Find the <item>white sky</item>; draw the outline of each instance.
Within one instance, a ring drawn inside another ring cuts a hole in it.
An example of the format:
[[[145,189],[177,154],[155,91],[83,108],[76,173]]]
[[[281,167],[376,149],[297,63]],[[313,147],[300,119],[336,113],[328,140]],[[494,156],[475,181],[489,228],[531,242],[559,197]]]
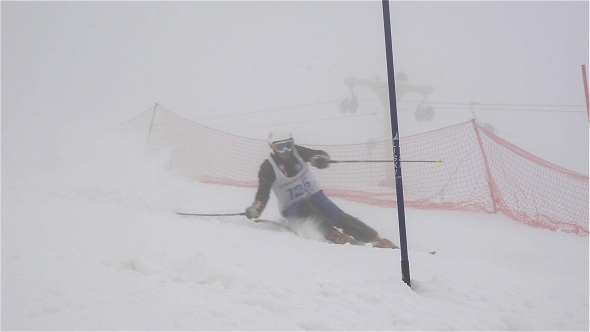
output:
[[[48,158],[55,146],[75,129],[115,126],[135,116],[157,103],[189,119],[230,132],[262,138],[266,135],[266,126],[284,125],[296,121],[314,130],[316,137],[301,128],[303,141],[323,143],[330,137],[363,143],[381,128],[383,110],[370,90],[355,86],[355,93],[361,98],[359,111],[354,117],[341,114],[337,103],[318,104],[345,98],[350,92],[343,82],[346,77],[369,79],[386,77],[381,1],[205,2],[2,2],[2,124],[3,154],[9,158],[25,158],[24,154],[43,144]],[[437,2],[393,2],[391,6],[396,72],[405,72],[412,84],[432,87],[435,91],[428,98],[436,113],[432,122],[417,122],[412,114],[420,95],[410,93],[399,100],[400,132],[404,135],[427,131],[472,119],[468,104],[473,101],[484,105],[474,107],[479,120],[494,125],[500,136],[546,159],[579,169],[588,168],[588,121],[583,90],[581,64],[588,64],[588,2],[511,2],[505,1]],[[243,128],[239,114],[260,117],[261,128]],[[359,132],[342,133],[338,121],[359,121]],[[302,108],[280,110],[285,107],[318,103],[313,110]],[[488,104],[529,105],[500,107]]]

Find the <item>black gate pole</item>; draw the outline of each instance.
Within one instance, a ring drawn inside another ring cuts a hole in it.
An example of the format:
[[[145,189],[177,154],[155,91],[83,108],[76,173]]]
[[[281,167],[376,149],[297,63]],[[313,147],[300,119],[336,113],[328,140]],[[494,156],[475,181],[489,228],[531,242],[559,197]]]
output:
[[[394,66],[393,61],[393,53],[391,29],[389,4],[389,0],[382,0],[386,51],[390,109],[391,125],[393,144],[393,150],[395,170],[396,184],[397,204],[399,228],[400,242],[402,280],[411,288],[409,263],[407,245],[403,192],[402,175],[400,157],[399,134],[396,99],[395,80]]]

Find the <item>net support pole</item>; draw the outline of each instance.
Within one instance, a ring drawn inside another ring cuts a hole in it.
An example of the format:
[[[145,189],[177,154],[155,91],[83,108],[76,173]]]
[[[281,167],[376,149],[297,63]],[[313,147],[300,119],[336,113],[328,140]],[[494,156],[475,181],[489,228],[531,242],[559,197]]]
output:
[[[158,109],[158,105],[159,104],[155,103],[152,114],[152,116],[149,127],[147,135],[146,144],[146,148],[145,152],[146,156],[147,156],[149,152],[149,148],[151,140],[152,132],[154,125],[155,121],[156,113]]]
[[[587,77],[586,66],[584,65],[581,66],[582,72],[583,84],[585,96],[587,110],[589,122],[590,124],[590,99],[588,87],[588,79]]]
[[[402,280],[411,288],[409,260],[408,255],[404,205],[402,175],[400,153],[399,135],[397,111],[395,83],[395,76],[393,60],[393,52],[389,4],[389,0],[382,0],[383,16],[384,22],[385,42],[388,78],[389,98],[389,103],[391,123],[391,129],[393,141],[393,150],[395,170],[395,175],[397,202],[398,219],[400,240],[401,264]]]

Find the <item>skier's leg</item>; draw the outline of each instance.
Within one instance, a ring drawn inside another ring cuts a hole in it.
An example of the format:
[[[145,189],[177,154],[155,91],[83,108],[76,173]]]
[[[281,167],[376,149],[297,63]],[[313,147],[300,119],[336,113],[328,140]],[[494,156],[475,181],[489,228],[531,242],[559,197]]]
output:
[[[320,215],[328,219],[337,227],[340,227],[336,224],[339,219],[345,213],[322,192],[324,191],[319,191],[311,196],[307,199],[308,203],[313,210],[316,215]]]
[[[385,248],[398,248],[395,244],[387,239],[380,237],[377,231],[361,221],[357,218],[350,215],[345,212],[340,223],[344,232],[353,236],[358,240],[363,242],[372,243],[374,247]]]
[[[379,236],[377,231],[357,218],[346,213],[342,210],[325,195],[322,190],[311,196],[309,201],[316,211],[315,214],[321,214],[331,221],[334,227],[342,229],[343,233],[354,237],[356,240],[374,244],[374,246],[386,248],[398,248],[392,242]]]
[[[325,238],[330,241],[339,244],[358,242],[347,232],[342,232],[337,228],[343,228],[336,222],[341,219],[344,213],[339,207],[326,197],[322,190],[307,198],[306,203],[315,219],[318,221]]]
[[[346,213],[342,210],[323,193],[323,190],[311,196],[309,200],[317,210],[317,213],[322,215],[331,220],[334,226],[343,230],[343,232],[351,236],[360,241],[368,242],[377,236],[377,232],[356,218]]]
[[[343,213],[341,217],[335,224],[342,229],[344,233],[348,234],[356,238],[357,240],[365,242],[372,242],[378,235],[377,231],[361,221],[357,218],[352,216],[347,213]]]
[[[339,227],[335,222],[339,219],[344,212],[330,200],[326,197],[322,190],[312,195],[306,199],[306,203],[312,215],[317,219],[322,221],[322,223],[326,224],[326,230],[331,231],[334,226]]]
[[[313,223],[321,235],[325,238],[333,242],[334,235],[333,230],[336,230],[333,225],[332,221],[324,216],[318,208],[312,203],[307,200],[303,200],[294,203],[281,213],[287,220],[287,225],[296,230],[305,228],[304,224]]]
[[[299,214],[307,216],[304,221],[314,223],[317,229],[324,238],[331,242],[338,244],[357,242],[353,237],[342,232],[335,227],[333,222],[334,218],[338,218],[343,212],[334,204],[326,198],[321,191],[304,200],[299,203]]]

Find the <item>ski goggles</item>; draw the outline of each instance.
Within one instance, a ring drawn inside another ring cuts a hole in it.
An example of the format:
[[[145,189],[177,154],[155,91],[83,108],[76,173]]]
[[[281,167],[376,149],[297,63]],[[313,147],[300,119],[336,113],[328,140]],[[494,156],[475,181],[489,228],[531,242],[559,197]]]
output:
[[[293,140],[285,140],[287,141],[282,141],[276,142],[272,144],[274,150],[279,153],[283,153],[288,152],[293,150],[294,144]]]

